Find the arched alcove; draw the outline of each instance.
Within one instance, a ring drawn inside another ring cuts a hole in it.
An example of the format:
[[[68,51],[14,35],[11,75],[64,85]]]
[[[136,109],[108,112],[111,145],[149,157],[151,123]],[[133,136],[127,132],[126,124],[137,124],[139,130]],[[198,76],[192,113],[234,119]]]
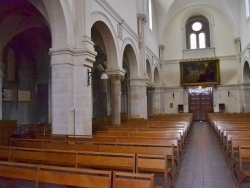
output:
[[[17,120],[18,125],[23,125],[34,124],[38,122],[43,123],[50,123],[49,106],[49,94],[50,72],[50,63],[49,50],[51,47],[51,36],[50,29],[45,18],[30,2],[25,0],[21,1],[14,0],[10,2],[11,1],[3,0],[0,5],[5,8],[0,9],[0,16],[2,20],[0,23],[0,32],[1,36],[5,36],[0,39],[0,45],[2,48],[3,61],[4,67],[3,88],[11,92],[11,98],[7,99],[3,98],[3,119],[12,120]],[[16,21],[11,21],[14,17]]]
[[[146,68],[149,80],[149,83],[153,84],[152,83],[152,75],[151,66],[149,61],[147,58],[146,63]]]
[[[243,83],[248,84],[246,83],[250,83],[250,70],[249,63],[246,61],[245,61],[243,69]]]
[[[156,86],[160,86],[160,75],[157,67],[156,69],[155,67],[154,72],[154,83]]]

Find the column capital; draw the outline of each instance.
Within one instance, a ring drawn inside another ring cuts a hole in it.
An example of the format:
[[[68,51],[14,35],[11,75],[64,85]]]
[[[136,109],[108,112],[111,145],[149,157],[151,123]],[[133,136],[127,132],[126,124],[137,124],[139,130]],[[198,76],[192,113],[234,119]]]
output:
[[[147,22],[147,18],[146,14],[140,13],[137,14],[137,19],[143,21],[141,22],[146,23]]]
[[[108,74],[109,78],[116,79],[124,79],[125,77],[125,72],[126,74],[125,70],[106,70],[105,72]]]
[[[76,48],[74,49],[70,47],[64,47],[60,48],[51,48],[49,54],[50,52],[51,59],[51,63],[52,65],[65,64],[69,64],[78,66],[82,66],[83,65],[89,67],[93,67],[93,63],[95,62],[95,58],[97,53],[94,51],[89,50],[86,48]]]
[[[118,74],[111,74],[113,75],[109,75],[109,77],[110,79],[115,81],[116,80],[123,80],[124,79],[124,75]]]

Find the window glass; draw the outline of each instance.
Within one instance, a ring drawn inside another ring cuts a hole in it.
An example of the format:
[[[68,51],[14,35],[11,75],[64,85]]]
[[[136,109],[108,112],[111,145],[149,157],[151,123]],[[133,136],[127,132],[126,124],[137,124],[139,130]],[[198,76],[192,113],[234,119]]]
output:
[[[205,34],[204,33],[200,33],[199,36],[199,48],[205,48]]]
[[[200,31],[202,27],[202,24],[199,22],[195,22],[194,24],[193,22],[192,29],[195,31]]]
[[[192,33],[190,36],[190,39],[191,49],[197,49],[197,43],[196,38],[196,34]]]
[[[246,16],[248,18],[250,15],[250,0],[245,0]]]
[[[148,5],[149,11],[148,9],[149,13],[149,27],[151,31],[152,29],[152,0],[148,0]]]
[[[194,49],[205,48],[210,47],[210,33],[209,22],[207,18],[201,15],[196,15],[198,16],[193,16],[188,19],[185,26],[186,28],[186,48],[189,49]]]

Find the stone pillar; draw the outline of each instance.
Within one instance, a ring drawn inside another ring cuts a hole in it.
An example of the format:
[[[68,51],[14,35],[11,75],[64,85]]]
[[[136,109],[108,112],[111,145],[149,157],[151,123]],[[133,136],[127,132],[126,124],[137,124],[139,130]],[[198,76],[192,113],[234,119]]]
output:
[[[153,114],[161,114],[161,89],[159,88],[155,88],[153,94],[153,102],[154,100],[153,107]]]
[[[242,75],[243,70],[241,70],[241,43],[240,38],[235,38],[234,40],[235,44],[236,55],[237,65],[238,73],[238,77],[237,81],[239,85],[241,83],[243,82]]]
[[[74,122],[73,112],[74,108],[74,68],[73,64],[74,64],[72,56],[74,50],[66,48],[64,49],[50,49],[51,61],[51,108],[52,120],[52,134],[73,134]]]
[[[3,85],[2,87],[3,78],[4,74],[3,76],[3,71],[4,67],[3,63],[0,63],[0,96],[2,96],[3,96],[2,89]],[[2,120],[2,97],[1,97],[0,108],[0,120]]]
[[[143,78],[147,78],[146,67],[146,51],[145,36],[144,32],[145,28],[145,24],[147,21],[146,17],[147,18],[146,14],[140,13],[137,14],[138,26],[138,42],[139,48],[140,66],[140,70],[142,70],[142,72],[140,72],[140,74],[142,77]]]
[[[154,89],[156,88],[152,87],[147,87],[147,104],[148,116],[152,116],[154,113]]]
[[[117,124],[121,124],[121,90],[121,83],[122,75],[118,74],[112,74],[114,75],[110,75],[111,83],[111,108],[112,124],[117,125]]]
[[[158,113],[163,114],[165,113],[165,97],[164,88],[160,88],[162,89],[158,89],[160,93],[159,96],[160,94],[159,98],[161,99],[159,99],[160,105],[160,112]],[[159,46],[159,50],[160,66],[160,70],[162,70],[162,66],[164,63],[164,58],[163,60],[165,45],[161,44]],[[162,80],[161,84],[164,85],[165,85],[165,82],[164,84]]]
[[[146,86],[147,80],[143,79],[130,79],[130,101],[131,107],[130,105],[131,111],[131,118],[142,118],[146,119],[148,118],[147,109],[147,90]]]

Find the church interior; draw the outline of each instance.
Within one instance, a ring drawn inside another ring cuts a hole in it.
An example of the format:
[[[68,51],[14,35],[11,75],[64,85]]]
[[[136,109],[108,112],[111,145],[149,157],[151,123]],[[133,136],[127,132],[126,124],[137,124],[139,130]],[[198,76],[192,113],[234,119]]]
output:
[[[7,188],[45,187],[148,188],[170,187],[183,188],[250,187],[250,181],[250,62],[250,0],[59,0],[0,0],[0,93],[2,97],[0,103],[0,187]]]

